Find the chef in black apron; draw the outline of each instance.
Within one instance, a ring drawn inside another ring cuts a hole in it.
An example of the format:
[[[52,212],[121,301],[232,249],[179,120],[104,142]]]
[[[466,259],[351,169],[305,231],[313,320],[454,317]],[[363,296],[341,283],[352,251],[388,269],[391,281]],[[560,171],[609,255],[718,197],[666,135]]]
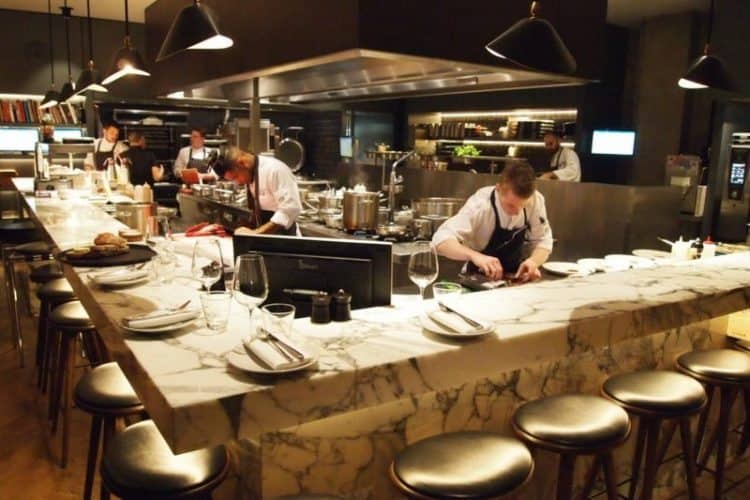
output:
[[[527,164],[513,163],[504,168],[497,185],[481,188],[470,198],[458,213],[449,219],[438,229],[433,237],[433,242],[439,254],[451,259],[467,261],[466,273],[481,273],[493,280],[500,280],[511,275],[521,281],[531,281],[540,278],[539,267],[546,261],[552,249],[552,232],[547,218],[544,197],[535,189],[535,171]],[[524,250],[527,243],[531,248],[530,256],[524,258]]]
[[[232,148],[228,151],[223,160],[217,162],[215,169],[223,174],[226,179],[235,181],[246,186],[248,203],[248,207],[251,211],[251,218],[235,231],[235,234],[270,234],[299,235],[296,220],[302,208],[296,181],[292,172],[286,164],[272,157],[262,156]]]
[[[581,176],[580,160],[574,150],[561,146],[561,135],[556,132],[547,132],[544,137],[544,145],[546,150],[552,154],[548,170],[540,175],[540,178],[550,180],[558,180],[576,182],[580,182]]]
[[[211,177],[212,173],[209,167],[209,162],[211,150],[205,147],[205,132],[202,128],[196,127],[192,127],[190,135],[190,145],[181,148],[174,163],[174,173],[178,178],[182,176],[182,171],[186,169],[194,169],[205,178],[207,176]]]
[[[84,161],[85,168],[92,170],[103,171],[108,170],[110,165],[114,166],[118,155],[127,150],[124,144],[118,141],[119,135],[119,127],[117,123],[113,122],[107,122],[103,124],[102,133],[102,137],[94,140],[94,153],[89,153]]]

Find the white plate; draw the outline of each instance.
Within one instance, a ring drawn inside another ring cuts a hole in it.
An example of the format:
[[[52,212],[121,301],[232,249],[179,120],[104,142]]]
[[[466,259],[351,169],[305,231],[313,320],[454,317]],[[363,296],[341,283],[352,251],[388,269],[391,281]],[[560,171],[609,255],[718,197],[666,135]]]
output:
[[[469,338],[485,335],[494,331],[492,327],[473,330],[465,333],[457,332],[432,320],[427,314],[422,314],[419,319],[422,327],[426,330],[440,335],[452,337]]]
[[[631,252],[634,256],[646,258],[651,259],[656,259],[671,258],[671,252],[667,251],[651,249],[636,249]]]
[[[104,283],[100,282],[94,278],[91,278],[91,281],[98,286],[104,288],[113,288],[129,286],[142,283],[149,280],[149,276],[143,276],[132,279],[113,282],[106,282]]]
[[[577,263],[572,262],[552,261],[548,261],[543,264],[542,268],[549,273],[561,276],[568,276],[579,273],[580,269]]]
[[[148,328],[140,328],[136,329],[128,327],[121,323],[120,322],[120,326],[125,330],[132,333],[162,333],[171,331],[176,330],[189,325],[199,318],[193,318],[191,319],[171,324],[158,327]]]
[[[623,254],[611,254],[605,256],[605,262],[614,264],[615,266],[619,265],[626,266],[630,268],[643,268],[654,267],[655,264],[652,259],[638,256]]]
[[[596,258],[583,258],[577,260],[577,264],[580,270],[602,271],[606,271],[607,269],[606,261],[604,259]]]
[[[226,358],[229,365],[239,370],[257,374],[269,375],[290,373],[307,369],[317,363],[317,357],[313,357],[309,360],[301,364],[289,368],[274,370],[267,368],[251,357],[245,350],[244,345],[239,345],[227,354]],[[243,352],[238,352],[240,348]]]

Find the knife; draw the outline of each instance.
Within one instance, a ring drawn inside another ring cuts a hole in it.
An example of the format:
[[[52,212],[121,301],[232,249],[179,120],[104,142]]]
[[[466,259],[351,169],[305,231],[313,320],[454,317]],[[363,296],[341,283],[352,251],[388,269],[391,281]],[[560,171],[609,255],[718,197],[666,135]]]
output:
[[[455,314],[461,318],[465,321],[470,325],[478,329],[485,328],[485,325],[482,324],[449,307],[442,302],[438,302],[439,307],[445,311]]]
[[[300,361],[305,359],[305,355],[287,343],[282,340],[277,336],[270,331],[266,329],[262,329],[262,332],[283,348],[285,350]]]

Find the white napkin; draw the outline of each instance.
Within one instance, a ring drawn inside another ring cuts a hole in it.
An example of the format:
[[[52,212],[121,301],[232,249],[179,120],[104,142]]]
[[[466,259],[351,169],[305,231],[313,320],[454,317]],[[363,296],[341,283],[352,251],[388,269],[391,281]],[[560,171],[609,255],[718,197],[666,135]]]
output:
[[[436,310],[429,313],[430,318],[441,326],[443,326],[458,333],[469,333],[477,330],[478,329],[467,322],[457,314],[440,310]]]
[[[285,344],[289,345],[301,353],[305,357],[301,360],[294,359],[290,361],[276,350],[274,346],[268,341],[257,338],[252,340],[247,340],[243,341],[244,346],[269,367],[274,370],[282,370],[292,368],[296,366],[308,363],[313,358],[312,354],[297,344],[292,342],[286,337],[276,334]]]
[[[98,284],[115,284],[145,278],[149,276],[149,272],[144,269],[120,269],[115,271],[108,271],[92,274],[90,276],[93,281]]]
[[[133,316],[123,318],[122,323],[126,326],[133,329],[150,328],[156,328],[194,319],[199,316],[200,311],[191,309],[175,311],[161,309],[144,314]]]

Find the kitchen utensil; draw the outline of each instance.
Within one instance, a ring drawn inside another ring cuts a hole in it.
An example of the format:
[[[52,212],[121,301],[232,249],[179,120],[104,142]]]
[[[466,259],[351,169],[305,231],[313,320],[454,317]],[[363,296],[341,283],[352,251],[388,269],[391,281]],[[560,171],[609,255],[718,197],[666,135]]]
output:
[[[441,311],[451,313],[459,317],[464,321],[474,328],[478,329],[485,328],[485,325],[482,324],[448,306],[442,302],[438,302],[438,305]]]
[[[425,215],[423,218],[430,221],[432,226],[432,234],[434,234],[440,227],[449,217],[440,215]]]
[[[344,194],[343,205],[343,225],[346,230],[354,231],[358,230],[367,231],[372,231],[377,227],[378,205],[378,194],[374,192],[358,192],[348,191]]]
[[[488,334],[494,330],[490,327],[485,327],[478,329],[473,329],[463,332],[456,331],[434,320],[427,314],[422,314],[419,319],[422,327],[429,332],[449,337],[460,338],[472,338]]]
[[[418,218],[414,220],[414,234],[417,239],[424,240],[428,240],[432,238],[433,232],[432,228],[434,223],[430,219],[424,218]]]
[[[413,210],[409,209],[395,210],[393,216],[393,221],[397,224],[409,227],[413,224],[414,216]]]
[[[331,302],[331,296],[326,293],[319,293],[311,296],[312,306],[311,316],[310,319],[311,323],[324,324],[329,323],[331,320],[330,308]]]
[[[305,159],[305,149],[301,141],[288,137],[280,141],[274,151],[274,156],[283,162],[295,173],[302,169]]]
[[[381,237],[386,238],[392,238],[394,237],[399,238],[404,237],[407,231],[407,227],[403,225],[394,223],[388,223],[388,224],[377,225],[376,233]]]
[[[317,196],[318,203],[318,207],[320,210],[329,209],[341,210],[342,206],[342,198],[337,197],[336,195],[329,192],[323,192]]]
[[[381,207],[378,210],[378,225],[383,225],[388,224],[389,220],[389,215],[390,213],[388,209],[389,208]]]
[[[427,215],[432,216],[439,216],[450,217],[459,211],[465,201],[460,198],[438,197],[428,197],[412,201],[413,218],[422,217]]]

